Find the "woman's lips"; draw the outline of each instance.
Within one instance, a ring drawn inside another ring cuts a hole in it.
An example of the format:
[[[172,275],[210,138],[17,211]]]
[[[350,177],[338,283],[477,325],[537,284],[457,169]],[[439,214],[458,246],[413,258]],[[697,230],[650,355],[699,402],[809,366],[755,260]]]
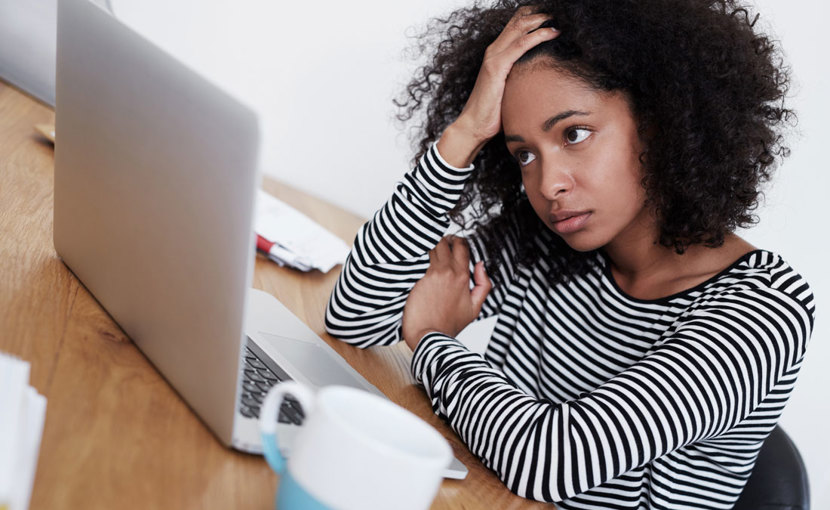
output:
[[[590,212],[575,212],[573,215],[560,213],[556,215],[551,215],[550,220],[554,231],[560,234],[567,234],[575,232],[582,229],[585,225],[592,213]],[[562,219],[557,221],[557,217]],[[562,216],[566,216],[563,219]]]

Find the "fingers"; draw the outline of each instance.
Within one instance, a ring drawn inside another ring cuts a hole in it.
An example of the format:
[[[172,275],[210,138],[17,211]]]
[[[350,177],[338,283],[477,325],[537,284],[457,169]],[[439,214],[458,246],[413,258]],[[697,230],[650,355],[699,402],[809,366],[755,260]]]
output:
[[[500,57],[509,62],[511,66],[523,55],[531,49],[544,42],[554,39],[559,36],[559,32],[552,28],[542,28],[525,34],[517,38],[501,52]]]
[[[453,273],[465,279],[469,279],[469,266],[470,260],[468,243],[465,239],[453,236],[449,236],[442,239],[450,250],[450,253]],[[471,300],[475,317],[479,314],[485,300],[493,286],[486,272],[483,261],[480,261],[475,264],[473,272],[473,281],[474,285],[470,293]],[[443,259],[447,264],[451,261]]]
[[[479,315],[484,302],[486,298],[493,286],[491,281],[486,273],[483,261],[479,261],[474,268],[474,281],[475,285],[471,292],[471,299],[475,316]]]
[[[410,346],[414,347],[422,336],[421,332],[428,330],[442,332],[451,336],[455,335],[480,315],[483,305],[493,286],[486,272],[483,262],[478,262],[473,269],[473,285],[470,289],[469,247],[465,239],[452,236],[448,236],[440,240],[430,252],[430,266],[426,273],[413,287],[405,305],[402,325],[404,338]]]
[[[504,51],[519,39],[531,33],[540,32],[550,32],[550,30],[534,30],[551,18],[548,14],[534,13],[527,8],[520,8],[514,15],[497,38],[490,46],[487,50],[492,54],[497,54]]]
[[[525,16],[535,14],[537,13],[537,7],[530,5],[524,5],[526,6],[521,6],[517,8],[513,16],[514,18],[518,16]]]
[[[500,84],[498,91],[499,100],[503,91],[503,84],[517,60],[531,49],[544,42],[552,40],[559,36],[559,32],[551,28],[537,28],[551,17],[544,15],[532,15],[515,22],[513,26],[509,24],[495,41],[486,50],[481,72],[491,80]]]
[[[430,266],[436,266],[441,264],[445,264],[452,261],[452,256],[448,237],[443,237],[429,253],[430,257]]]
[[[439,266],[448,266],[454,271],[465,275],[468,273],[469,259],[469,250],[465,239],[454,236],[446,236],[439,241],[433,249],[429,252],[430,266],[436,268]]]
[[[468,274],[469,268],[469,251],[466,239],[452,236],[450,238],[450,245],[452,252],[454,267],[457,270]]]

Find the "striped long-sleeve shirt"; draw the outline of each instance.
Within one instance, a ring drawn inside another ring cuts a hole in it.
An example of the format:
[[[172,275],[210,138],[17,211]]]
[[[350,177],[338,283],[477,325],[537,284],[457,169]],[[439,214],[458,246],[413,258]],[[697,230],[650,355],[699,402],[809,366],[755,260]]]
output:
[[[507,237],[500,252],[486,255],[498,258],[502,281],[489,293],[480,317],[499,316],[484,356],[471,352],[455,339],[439,333],[426,334],[413,354],[411,369],[416,380],[423,385],[435,411],[447,421],[471,449],[514,493],[537,500],[555,502],[562,508],[732,508],[750,474],[761,445],[776,424],[799,372],[814,320],[814,300],[807,282],[777,255],[760,249],[749,253],[711,279],[691,289],[661,299],[643,300],[626,295],[615,283],[603,254],[596,270],[565,283],[549,285],[544,259],[534,268],[514,265],[515,243]],[[360,347],[391,344],[400,340],[402,312],[411,287],[427,272],[429,252],[445,234],[450,222],[448,216],[473,168],[459,169],[446,164],[433,146],[397,187],[391,199],[358,231],[354,246],[328,303],[326,327],[333,336]],[[473,263],[486,254],[474,237],[469,239]],[[540,242],[538,248],[549,257],[555,256]]]

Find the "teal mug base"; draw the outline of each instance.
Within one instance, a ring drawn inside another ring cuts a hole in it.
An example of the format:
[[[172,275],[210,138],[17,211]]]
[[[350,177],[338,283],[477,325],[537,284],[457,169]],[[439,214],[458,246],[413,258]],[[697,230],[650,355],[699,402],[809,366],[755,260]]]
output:
[[[288,470],[287,470],[280,475],[278,491],[276,499],[276,510],[332,510],[330,507],[322,503],[310,494],[296,481]]]

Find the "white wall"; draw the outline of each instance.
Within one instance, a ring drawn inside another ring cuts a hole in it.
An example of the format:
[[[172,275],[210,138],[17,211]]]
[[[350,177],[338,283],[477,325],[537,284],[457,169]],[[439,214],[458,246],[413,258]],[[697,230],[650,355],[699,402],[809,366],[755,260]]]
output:
[[[267,2],[260,0],[179,0],[173,3],[160,0],[113,0],[115,14],[254,106],[262,115],[265,137],[262,156],[264,171],[367,217],[381,205],[409,164],[409,141],[396,130],[392,102],[408,79],[414,64],[402,55],[410,45],[406,35],[408,29],[453,6],[453,1],[433,0],[414,2],[371,0],[304,2]]]
[[[265,2],[261,0],[177,0],[112,0],[117,15],[253,105],[262,115],[265,128],[262,161],[266,172],[368,217],[384,200],[409,163],[409,143],[396,127],[391,99],[401,91],[413,66],[403,59],[403,51],[411,43],[405,36],[409,28],[464,1],[426,0],[415,2],[380,0],[323,0],[309,4],[302,2]],[[830,188],[826,167],[826,147],[830,140],[828,88],[826,23],[830,10],[823,0],[802,0],[797,3],[769,0],[756,0],[764,23],[771,24],[784,46],[796,76],[792,105],[799,111],[801,135],[792,139],[793,155],[779,172],[761,215],[761,225],[744,234],[755,245],[779,252],[810,281],[817,296],[818,318],[806,364],[781,422],[797,444],[807,464],[811,480],[814,508],[830,508],[830,448],[825,434],[830,422],[830,372],[822,364],[830,358],[828,314],[830,287],[830,273],[825,264],[829,214],[824,195]]]
[[[55,97],[55,80],[56,0],[0,0],[0,77],[46,103],[53,106]]]
[[[830,13],[830,7],[822,0],[783,2],[775,0],[755,0],[762,17],[778,36],[793,70],[794,80],[792,104],[799,116],[798,133],[792,137],[792,155],[780,169],[767,195],[766,206],[761,212],[761,224],[745,233],[745,237],[757,246],[777,251],[811,283],[815,295],[818,316],[805,362],[789,404],[780,422],[796,443],[807,465],[811,483],[812,507],[818,509],[830,508],[830,395],[826,392],[830,386],[830,371],[824,365],[830,358],[830,271],[828,263],[830,209],[827,194],[830,189],[830,178],[827,171],[827,149],[830,138],[828,123],[830,116],[830,75],[827,56],[830,45],[827,40],[826,20]]]

